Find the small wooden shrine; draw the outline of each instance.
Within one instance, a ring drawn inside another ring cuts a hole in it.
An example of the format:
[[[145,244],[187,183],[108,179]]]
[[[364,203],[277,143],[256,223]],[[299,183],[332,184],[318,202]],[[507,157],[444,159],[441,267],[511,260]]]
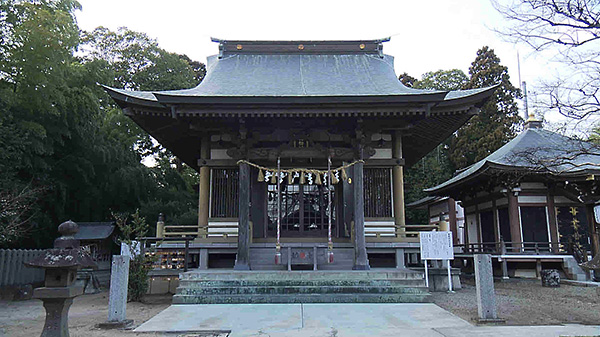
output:
[[[449,197],[459,201],[464,210],[464,224],[449,223],[459,241],[465,244],[465,252],[476,253],[485,252],[502,255],[502,248],[510,253],[519,253],[533,255],[546,255],[550,260],[554,254],[564,254],[568,252],[577,256],[580,263],[588,250],[594,255],[598,254],[599,245],[598,226],[594,219],[593,207],[600,199],[600,154],[598,148],[587,142],[570,138],[543,129],[541,122],[530,115],[525,124],[525,130],[505,145],[484,159],[465,169],[452,178],[439,185],[426,190],[431,195]],[[538,257],[529,256],[538,260],[538,269],[542,267]],[[518,261],[528,261],[522,255]],[[427,199],[419,204],[427,205]]]
[[[198,225],[176,231],[167,227],[160,231],[166,236],[193,235],[197,238],[189,247],[198,268],[226,267],[228,258],[236,269],[283,269],[305,265],[309,268],[328,269],[369,269],[370,265],[404,267],[406,255],[418,253],[417,229],[405,226],[403,167],[412,165],[447,138],[470,118],[493,92],[494,88],[457,91],[433,91],[412,89],[402,85],[394,71],[393,58],[383,53],[384,40],[330,41],[238,41],[213,39],[219,45],[219,54],[208,58],[207,75],[197,87],[184,90],[145,92],[105,88],[127,115],[182,160],[200,173]]]

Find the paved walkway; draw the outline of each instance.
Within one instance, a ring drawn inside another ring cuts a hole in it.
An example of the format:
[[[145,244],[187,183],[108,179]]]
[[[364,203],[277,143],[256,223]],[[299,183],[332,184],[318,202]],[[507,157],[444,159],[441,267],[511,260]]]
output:
[[[297,337],[328,336],[335,337],[358,336],[416,336],[421,337],[496,336],[524,336],[528,337],[565,336],[600,336],[600,326],[567,325],[561,326],[474,326],[468,322],[433,304],[360,304],[228,304],[196,305],[173,305],[137,328],[134,332],[174,332],[231,331],[229,337],[256,336],[282,336]]]

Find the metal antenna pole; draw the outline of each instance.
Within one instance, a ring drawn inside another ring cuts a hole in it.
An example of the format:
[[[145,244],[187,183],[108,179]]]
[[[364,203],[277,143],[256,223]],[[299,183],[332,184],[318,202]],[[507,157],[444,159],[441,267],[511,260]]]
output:
[[[528,100],[526,82],[524,81],[522,82],[523,92],[524,107],[525,113],[525,119],[526,121],[529,117],[528,106]]]

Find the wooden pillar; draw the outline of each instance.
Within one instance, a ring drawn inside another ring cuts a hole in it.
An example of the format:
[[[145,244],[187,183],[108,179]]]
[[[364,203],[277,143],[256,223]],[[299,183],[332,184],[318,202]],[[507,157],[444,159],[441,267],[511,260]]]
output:
[[[395,165],[393,168],[393,174],[392,178],[393,182],[394,217],[397,230],[397,236],[404,237],[405,235],[405,213],[404,190],[403,166],[399,165]],[[400,132],[396,131],[393,135],[392,157],[395,159],[402,159],[403,154],[402,151],[402,140]]]
[[[463,202],[462,206],[464,210],[464,240],[465,248],[468,248],[470,243],[471,243],[471,239],[469,233],[469,226],[468,217],[469,215],[467,211],[467,207]]]
[[[508,192],[508,207],[511,237],[510,239],[512,243],[513,251],[520,251],[523,245],[518,245],[517,243],[522,241],[519,209],[518,206],[518,199],[510,189]]]
[[[363,170],[363,163],[358,162],[354,166],[353,182],[354,186],[354,240],[355,260],[353,268],[355,270],[370,270],[366,249],[364,218],[364,193]]]
[[[459,235],[457,220],[456,213],[456,203],[454,199],[449,197],[447,201],[448,203],[449,220],[450,228],[451,232],[453,232],[453,244],[456,245],[459,243],[459,239],[458,235]]]
[[[250,170],[249,165],[245,163],[241,163],[239,166],[239,209],[238,232],[238,243],[236,259],[234,267],[235,270],[250,270],[249,259],[250,237]]]
[[[475,218],[477,236],[476,241],[479,245],[475,247],[478,247],[478,251],[481,252],[483,251],[483,245],[480,244],[483,243],[483,242],[481,226],[480,212],[478,203],[475,206]]]
[[[588,222],[590,239],[591,239],[591,249],[592,257],[595,257],[600,251],[600,240],[596,229],[596,225],[594,213],[594,204],[586,204],[586,217]]]
[[[554,202],[554,195],[550,190],[547,196],[547,205],[549,222],[550,234],[550,241],[556,244],[550,246],[551,252],[559,253],[559,243],[560,241],[558,231],[558,226],[557,221],[556,210]]]
[[[200,167],[199,188],[198,218],[198,238],[206,238],[208,235],[209,203],[210,179],[210,168],[205,165],[205,160],[210,158],[210,137],[206,135],[201,138],[201,148],[200,159],[198,163]]]
[[[492,202],[493,221],[494,231],[495,242],[498,243],[501,241],[500,238],[501,234],[500,233],[499,224],[499,220],[496,202],[495,198]],[[499,250],[499,246],[494,247]]]

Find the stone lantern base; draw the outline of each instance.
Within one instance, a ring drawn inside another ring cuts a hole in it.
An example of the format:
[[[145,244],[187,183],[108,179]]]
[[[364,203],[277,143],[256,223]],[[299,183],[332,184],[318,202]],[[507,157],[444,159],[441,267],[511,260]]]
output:
[[[48,287],[36,288],[34,291],[33,298],[41,299],[46,312],[46,318],[44,328],[41,337],[69,337],[68,324],[68,311],[73,302],[73,298],[82,294],[84,288],[76,286],[71,286],[69,287]]]

